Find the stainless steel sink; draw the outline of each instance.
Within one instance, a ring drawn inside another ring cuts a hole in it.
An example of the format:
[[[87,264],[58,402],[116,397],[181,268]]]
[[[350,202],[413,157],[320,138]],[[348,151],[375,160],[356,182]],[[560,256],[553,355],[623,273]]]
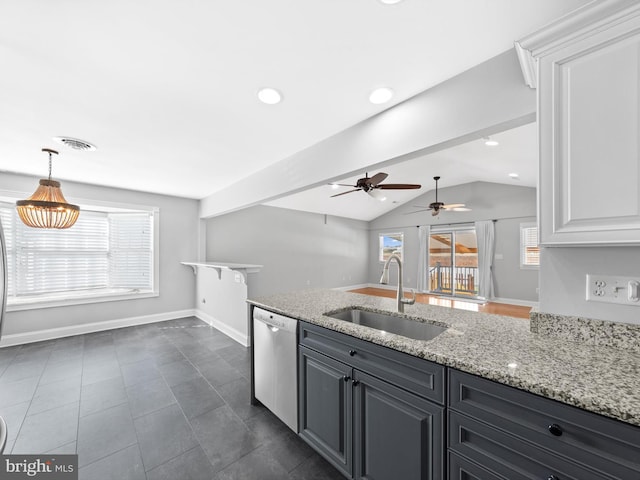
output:
[[[431,340],[448,329],[442,326],[418,321],[396,315],[373,312],[355,308],[334,312],[330,312],[324,315],[337,319],[353,323],[419,340]]]

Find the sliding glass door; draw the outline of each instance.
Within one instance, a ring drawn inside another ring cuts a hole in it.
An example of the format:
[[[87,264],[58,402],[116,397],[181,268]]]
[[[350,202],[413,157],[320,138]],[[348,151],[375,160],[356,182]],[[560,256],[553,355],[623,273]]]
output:
[[[462,297],[478,297],[478,254],[476,234],[475,230],[472,226],[456,227],[450,227],[443,229],[436,229],[432,227],[429,241],[429,288],[432,293]]]

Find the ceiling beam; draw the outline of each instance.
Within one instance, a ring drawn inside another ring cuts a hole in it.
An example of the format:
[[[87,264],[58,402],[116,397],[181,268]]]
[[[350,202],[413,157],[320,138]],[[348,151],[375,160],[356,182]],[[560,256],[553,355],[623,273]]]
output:
[[[528,123],[535,119],[536,105],[535,92],[525,85],[515,51],[511,49],[469,70],[285,159],[277,162],[201,200],[200,205],[200,218],[207,218],[231,212],[270,201],[311,188],[421,156]]]

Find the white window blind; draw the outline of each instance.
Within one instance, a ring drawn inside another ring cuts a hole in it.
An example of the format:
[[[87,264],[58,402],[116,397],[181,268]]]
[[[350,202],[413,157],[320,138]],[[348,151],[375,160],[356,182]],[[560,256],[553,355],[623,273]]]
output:
[[[147,213],[132,213],[130,214],[117,214],[109,216],[109,276],[111,287],[117,288],[152,289],[152,269],[153,265],[152,244],[153,218]]]
[[[13,223],[11,210],[4,208],[0,204],[0,220],[2,223],[5,239],[5,246],[7,254],[7,269],[9,281],[7,287],[7,296],[15,296],[15,289],[12,282],[10,281],[15,270],[15,263],[14,246],[15,244]]]
[[[21,299],[20,303],[32,297],[36,302],[40,298],[53,295],[57,298],[69,299],[105,294],[116,291],[153,291],[154,238],[153,225],[153,213],[144,211],[134,213],[94,211],[84,207],[74,227],[62,230],[30,228],[24,225],[18,217],[13,204],[1,203],[0,215],[5,233],[8,261],[8,301],[11,306],[11,299]]]
[[[531,267],[538,267],[540,263],[540,252],[538,242],[538,229],[536,224],[532,223],[520,224],[520,264],[522,268]]]

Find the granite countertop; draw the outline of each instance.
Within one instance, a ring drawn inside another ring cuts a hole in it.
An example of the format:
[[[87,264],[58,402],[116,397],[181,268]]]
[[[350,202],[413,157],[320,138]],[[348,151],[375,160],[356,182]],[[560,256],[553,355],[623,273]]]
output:
[[[420,321],[425,321],[447,326],[447,330],[432,340],[420,341],[327,317],[325,313],[356,306],[371,311],[396,312],[396,299],[371,296],[326,289],[317,289],[280,294],[248,300],[251,304],[304,321],[321,326],[470,373],[635,425],[640,425],[640,351],[568,340],[565,335],[557,337],[531,333],[529,320],[423,304],[405,305],[405,315]]]

